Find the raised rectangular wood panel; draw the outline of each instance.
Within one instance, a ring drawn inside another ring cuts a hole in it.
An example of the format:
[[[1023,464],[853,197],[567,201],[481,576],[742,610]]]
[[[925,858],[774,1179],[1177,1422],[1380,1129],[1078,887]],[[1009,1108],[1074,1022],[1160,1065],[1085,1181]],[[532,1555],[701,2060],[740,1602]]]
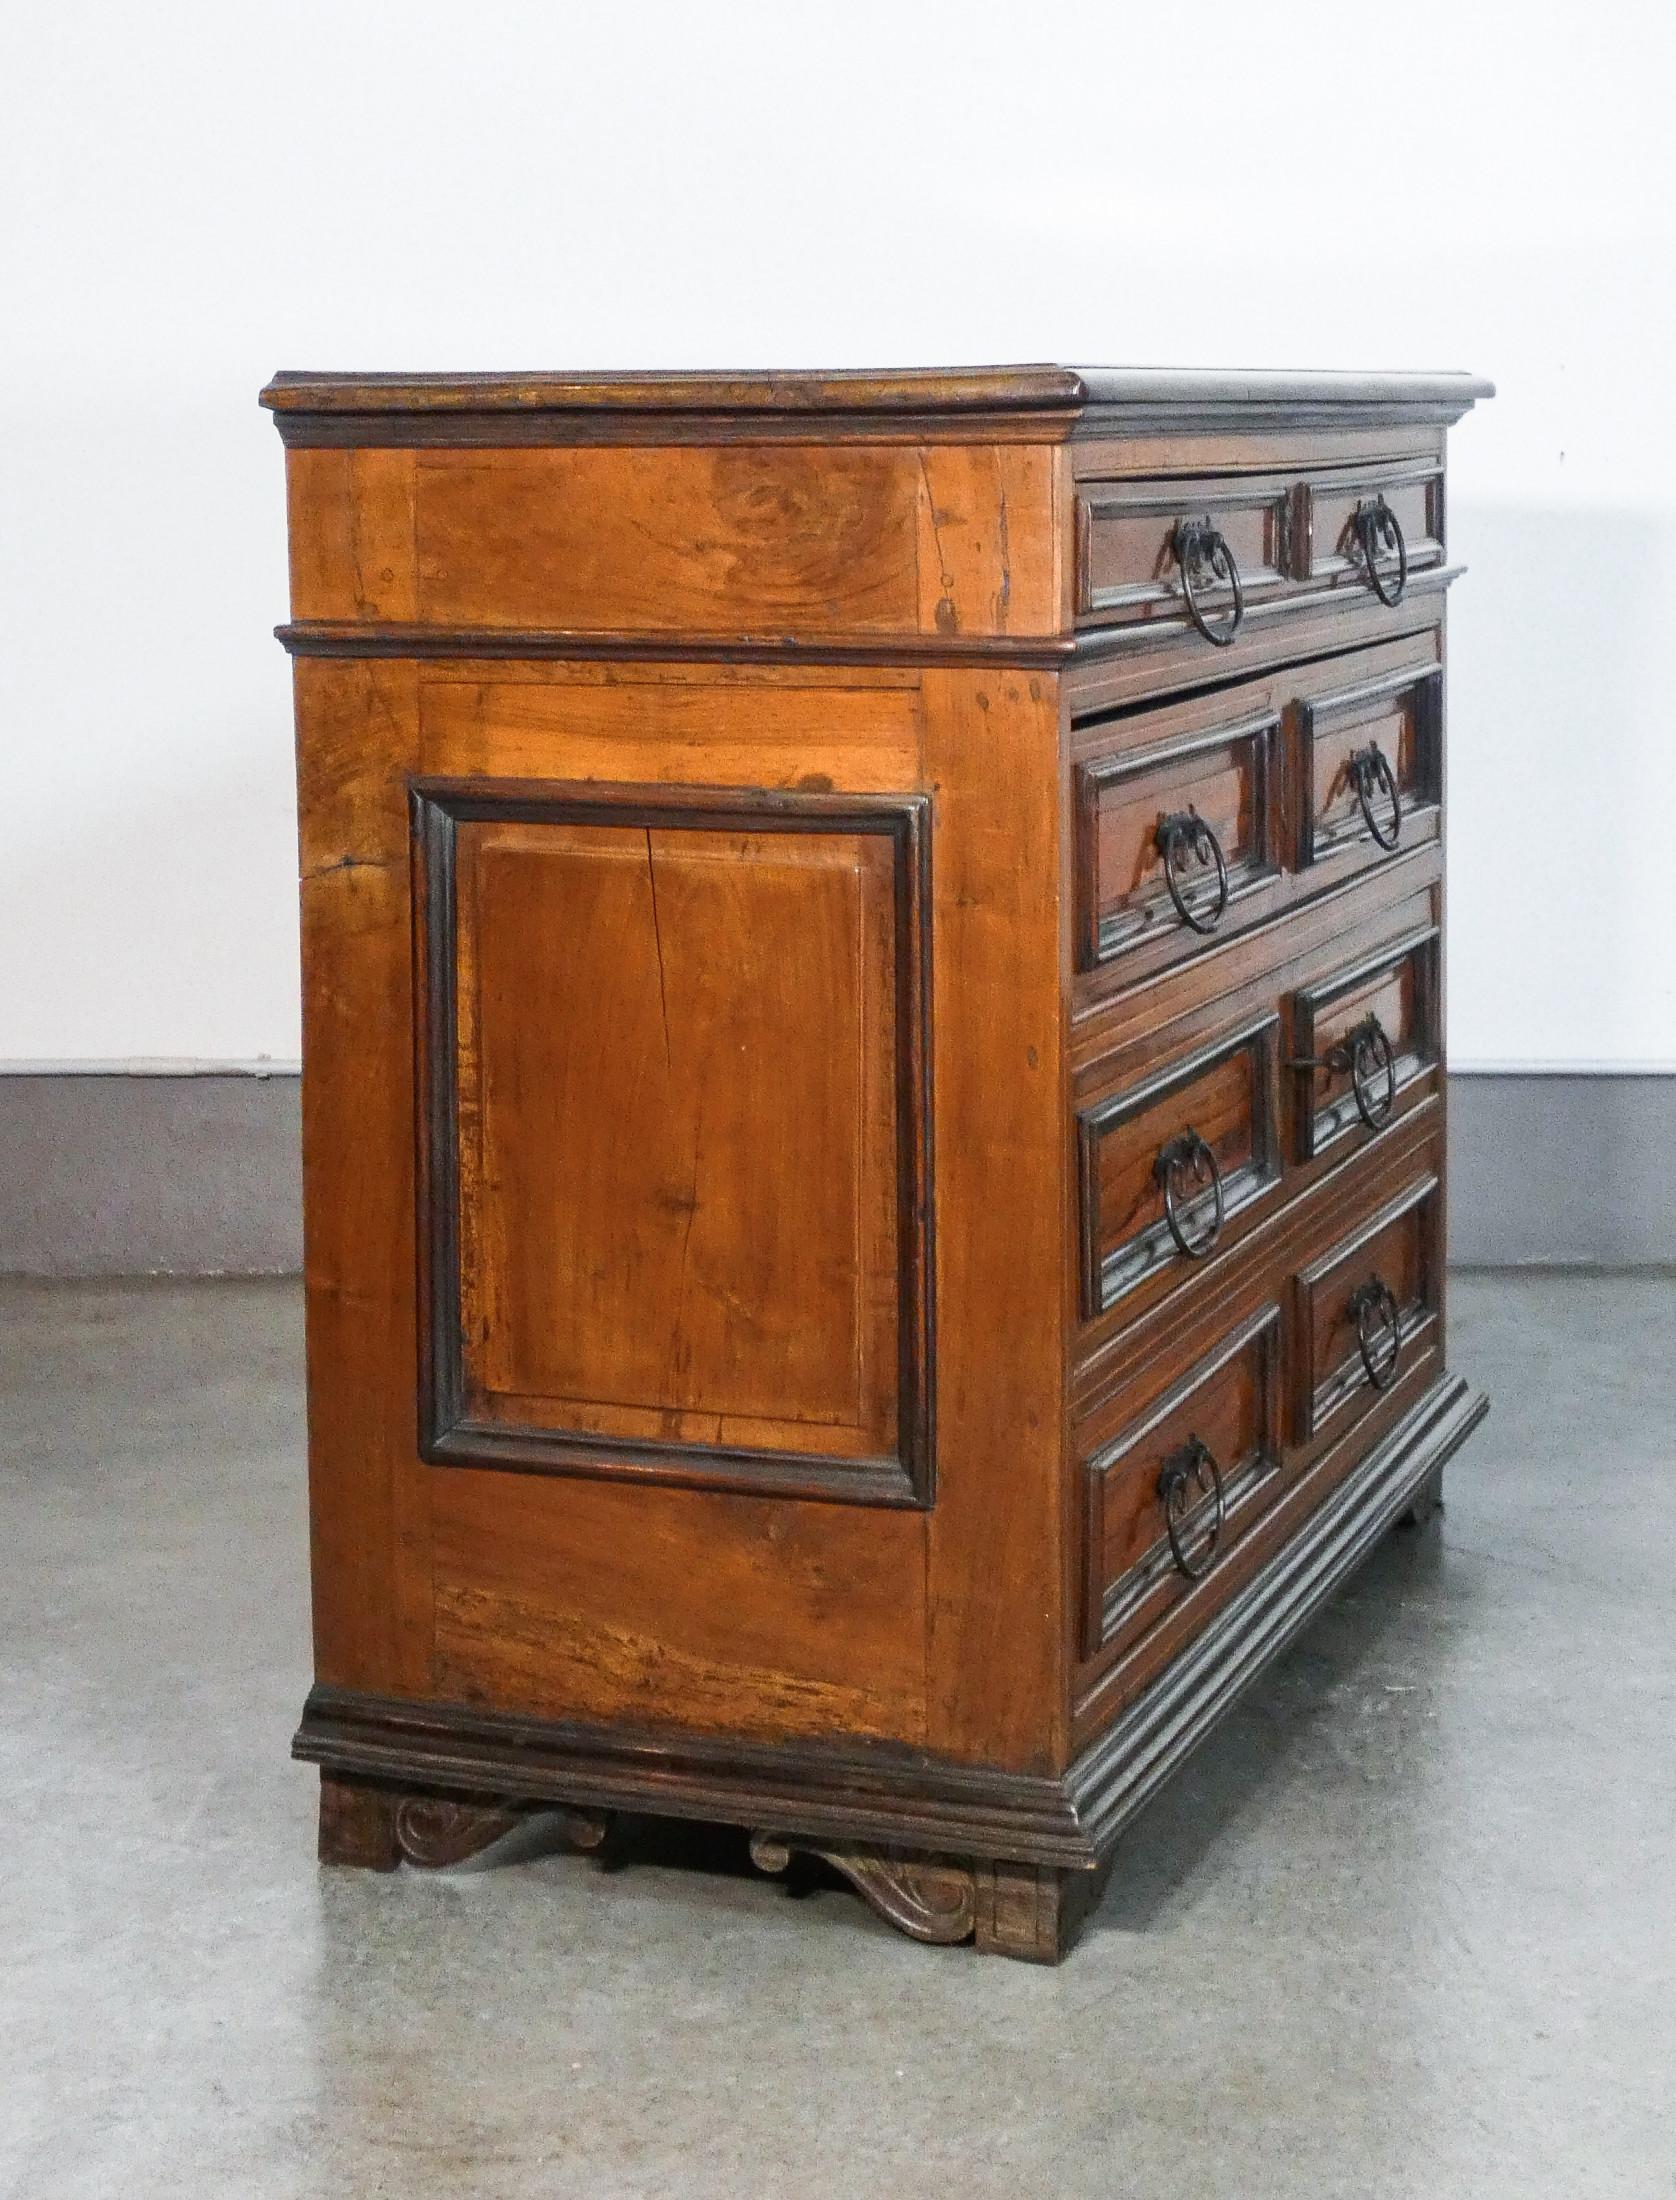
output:
[[[303,900],[310,1473],[317,1681],[295,1746],[324,1772],[320,1851],[327,1862],[451,1861],[542,1801],[591,1842],[616,1807],[730,1820],[768,1871],[812,1847],[908,1933],[1052,1961],[1065,1947],[1123,1822],[1449,1456],[1483,1408],[1443,1366],[1441,962],[1443,431],[1484,388],[1464,378],[1157,374],[1048,367],[891,375],[280,377],[267,393],[287,440]],[[1181,521],[1216,526],[1241,570],[1240,594],[1208,577],[1194,626],[1174,545]],[[1366,561],[1357,515],[1384,497],[1408,562]],[[1390,1104],[1368,1075],[1374,1018],[1392,1059]]]
[[[1137,623],[1157,619],[1181,620],[1186,608],[1175,539],[1182,524],[1209,517],[1236,558],[1243,586],[1252,601],[1280,587],[1295,571],[1293,486],[1284,476],[1235,479],[1212,477],[1164,482],[1081,483],[1078,490],[1079,616],[1086,621]],[[1232,591],[1224,582],[1215,581],[1199,592],[1207,614],[1220,625],[1232,611]]]
[[[918,799],[846,808],[818,795],[739,804],[688,789],[647,795],[554,783],[418,782],[413,793],[427,937],[428,1235],[432,1265],[428,1455],[439,1461],[776,1484],[908,1502],[929,1484],[922,847]]]
[[[1443,473],[1440,465],[1398,465],[1324,473],[1311,479],[1299,500],[1301,547],[1298,577],[1317,583],[1367,585],[1366,556],[1355,527],[1358,510],[1372,500],[1383,499],[1401,528],[1410,572],[1444,562]],[[1379,551],[1378,564],[1387,586],[1395,586],[1399,569],[1395,552],[1387,547]]]

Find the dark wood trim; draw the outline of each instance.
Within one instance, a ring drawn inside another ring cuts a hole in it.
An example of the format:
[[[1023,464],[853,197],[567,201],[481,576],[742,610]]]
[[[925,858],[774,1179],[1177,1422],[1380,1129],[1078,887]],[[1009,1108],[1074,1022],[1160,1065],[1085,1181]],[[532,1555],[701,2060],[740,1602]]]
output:
[[[1402,605],[1397,612],[1381,606],[1371,590],[1347,590],[1340,580],[1252,590],[1247,597],[1240,639],[1285,620],[1333,606],[1342,617],[1347,598],[1396,622],[1424,595],[1444,590],[1466,570],[1435,562],[1412,569]],[[1204,666],[1206,681],[1237,675],[1238,658],[1226,667],[1212,658],[1233,658],[1233,651],[1216,652],[1199,636],[1185,610],[1178,615],[1157,614],[1138,620],[1118,620],[1078,627],[1076,655],[1079,663],[1176,646],[1190,638],[1196,661]],[[1339,646],[1357,646],[1364,638],[1358,634]],[[1399,622],[1389,628],[1393,639],[1405,630]]]
[[[936,635],[799,637],[632,633],[307,621],[279,625],[273,632],[292,656],[434,660],[538,660],[692,662],[945,667],[999,665],[1029,669],[1061,669],[1076,656],[1079,644],[1072,636],[942,637]]]
[[[1088,395],[1080,372],[1053,363],[942,368],[754,371],[703,370],[488,373],[319,372],[280,370],[259,395],[259,403],[277,414],[425,414],[638,411],[735,415],[972,412],[1063,409],[1080,405]]]
[[[1075,634],[1024,636],[941,636],[926,633],[856,636],[736,635],[466,627],[392,622],[291,621],[278,625],[273,633],[290,655],[338,659],[635,661],[950,667],[994,665],[1095,675],[1112,659],[1177,647],[1189,637],[1198,653],[1169,684],[1172,691],[1248,675],[1287,640],[1284,621],[1330,610],[1336,622],[1350,617],[1343,587],[1297,590],[1248,606],[1246,627],[1259,629],[1267,648],[1257,659],[1243,653],[1227,666],[1211,664],[1188,619],[1160,616],[1127,625],[1087,628]],[[1386,629],[1390,618],[1370,596],[1362,625],[1335,627],[1330,638],[1304,649],[1305,655],[1324,655],[1398,635],[1426,623],[1428,613]],[[1465,568],[1432,566],[1412,575],[1404,607],[1446,588]],[[1121,705],[1122,697],[1108,705],[1097,694],[1078,699],[1079,715]]]
[[[260,395],[289,444],[414,446],[451,443],[481,446],[540,442],[764,440],[785,435],[823,440],[882,435],[893,440],[1103,437],[1196,429],[1235,433],[1453,423],[1494,386],[1466,374],[1387,374],[1084,368],[1035,364],[898,371],[443,374],[280,372]]]
[[[1064,443],[1079,416],[1071,408],[868,412],[840,410],[771,412],[586,409],[541,411],[279,412],[274,422],[287,449],[343,448],[412,450],[775,445],[908,445]]]
[[[414,884],[418,1112],[419,1450],[431,1464],[598,1477],[895,1507],[930,1507],[935,1478],[931,988],[930,797],[923,795],[878,796],[593,783],[419,779],[410,782]],[[472,1418],[463,1364],[459,1210],[456,840],[461,823],[627,825],[631,828],[884,836],[892,844],[895,958],[898,1281],[898,1452],[888,1457],[849,1459],[820,1454],[608,1437]]]
[[[1223,1184],[1226,1221],[1246,1211],[1281,1180],[1283,1166],[1278,1115],[1279,1014],[1268,1008],[1186,1056],[1170,1062],[1140,1083],[1078,1111],[1076,1123],[1080,1204],[1079,1235],[1083,1318],[1092,1320],[1110,1309],[1124,1294],[1178,1258],[1166,1225],[1158,1223],[1104,1257],[1099,1241],[1098,1171],[1100,1141],[1120,1124],[1153,1107],[1218,1064],[1249,1048],[1253,1054],[1255,1102],[1252,1120],[1252,1159]]]
[[[1489,1403],[1458,1378],[1443,1378],[1389,1431],[1281,1550],[1218,1614],[1119,1719],[1057,1777],[958,1764],[893,1745],[777,1744],[541,1720],[480,1707],[416,1702],[322,1686],[310,1691],[292,1754],[339,1777],[460,1795],[662,1813],[810,1837],[896,1844],[918,1850],[1084,1869],[1098,1865],[1134,1816],[1336,1589],[1484,1417]]]

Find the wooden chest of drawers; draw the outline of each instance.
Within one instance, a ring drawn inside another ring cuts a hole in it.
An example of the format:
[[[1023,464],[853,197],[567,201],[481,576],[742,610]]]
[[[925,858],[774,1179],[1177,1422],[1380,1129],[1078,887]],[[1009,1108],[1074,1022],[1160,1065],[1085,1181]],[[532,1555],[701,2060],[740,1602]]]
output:
[[[375,1866],[458,1858],[534,1807],[562,1807],[585,1845],[621,1810],[736,1823],[768,1870],[817,1851],[910,1934],[1052,1961],[1064,1950],[1128,1819],[1393,1521],[1433,1501],[1444,1462],[1485,1409],[1445,1364],[1442,923],[1444,432],[1488,386],[1462,377],[1234,376],[1022,368],[855,376],[279,377],[265,394],[287,443],[301,817],[310,1455],[317,1675],[295,1747],[322,1770],[321,1855]]]

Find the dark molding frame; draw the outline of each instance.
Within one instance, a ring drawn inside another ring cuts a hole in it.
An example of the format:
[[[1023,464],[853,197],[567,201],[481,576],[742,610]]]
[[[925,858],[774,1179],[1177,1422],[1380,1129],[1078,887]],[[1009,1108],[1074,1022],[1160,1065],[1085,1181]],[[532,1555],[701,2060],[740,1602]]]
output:
[[[292,1754],[335,1775],[411,1790],[657,1813],[809,1836],[898,1844],[917,1850],[1093,1870],[1107,1857],[1119,1834],[1301,1629],[1483,1419],[1489,1403],[1458,1378],[1445,1378],[1424,1396],[1142,1694],[1057,1777],[960,1764],[900,1745],[830,1746],[807,1742],[767,1743],[540,1720],[476,1706],[427,1704],[325,1686],[310,1692]]]
[[[929,1508],[934,1496],[934,1327],[930,1051],[930,798],[922,795],[869,796],[593,783],[416,779],[410,783],[415,921],[417,1091],[421,1094],[418,1161],[419,1451],[430,1464],[588,1476],[892,1507]],[[898,1284],[897,1453],[871,1458],[632,1439],[474,1419],[469,1410],[462,1347],[457,1094],[456,838],[459,825],[475,822],[608,825],[661,829],[883,836],[892,847],[895,939]]]

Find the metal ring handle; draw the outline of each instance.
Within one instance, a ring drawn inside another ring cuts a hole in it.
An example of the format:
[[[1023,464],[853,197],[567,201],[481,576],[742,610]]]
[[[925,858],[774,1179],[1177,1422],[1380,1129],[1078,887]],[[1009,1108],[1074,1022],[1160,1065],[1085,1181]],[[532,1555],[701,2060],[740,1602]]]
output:
[[[1396,849],[1400,840],[1403,812],[1400,793],[1391,763],[1376,742],[1350,755],[1348,768],[1362,813],[1370,831],[1380,846],[1388,851]],[[1375,807],[1375,795],[1382,795],[1390,805],[1391,820],[1388,834],[1381,826]]]
[[[1393,1112],[1396,1096],[1394,1055],[1390,1040],[1377,1016],[1370,1013],[1348,1036],[1348,1059],[1352,1088],[1359,1114],[1369,1129],[1378,1131]],[[1383,1092],[1379,1090],[1376,1079],[1383,1080]]]
[[[1408,576],[1408,556],[1405,537],[1399,521],[1384,494],[1360,503],[1355,516],[1355,529],[1362,548],[1368,579],[1379,599],[1389,608],[1395,608],[1403,600]],[[1398,569],[1394,588],[1388,589],[1377,562],[1377,554],[1381,542],[1394,550],[1398,560]]]
[[[1162,858],[1166,884],[1177,914],[1190,928],[1206,937],[1214,931],[1226,909],[1229,897],[1229,874],[1220,842],[1209,824],[1191,807],[1186,811],[1164,816],[1156,829],[1155,841]],[[1217,876],[1217,896],[1214,906],[1204,915],[1195,914],[1188,904],[1176,873],[1176,852],[1183,841],[1201,862],[1213,862]]]
[[[1220,1169],[1212,1148],[1191,1126],[1160,1149],[1153,1173],[1162,1188],[1166,1222],[1177,1249],[1189,1260],[1204,1259],[1216,1245],[1226,1218],[1224,1190]],[[1186,1201],[1178,1202],[1176,1183],[1185,1174],[1194,1185],[1208,1187],[1214,1206],[1207,1226],[1191,1236],[1181,1213]]]
[[[1226,1516],[1225,1493],[1218,1466],[1208,1446],[1195,1435],[1162,1463],[1157,1492],[1164,1508],[1166,1530],[1176,1566],[1188,1580],[1200,1580],[1208,1571],[1220,1546]],[[1191,1555],[1182,1542],[1181,1529],[1188,1513],[1193,1482],[1214,1497],[1214,1516],[1197,1552]]]
[[[1396,1379],[1402,1352],[1400,1312],[1395,1295],[1385,1280],[1375,1276],[1353,1292],[1347,1306],[1355,1321],[1359,1352],[1370,1384],[1380,1393],[1389,1389]],[[1389,1358],[1381,1362],[1375,1355],[1374,1340],[1382,1333],[1390,1339]]]
[[[1226,647],[1234,641],[1243,620],[1245,606],[1242,580],[1232,552],[1223,534],[1205,517],[1179,521],[1172,537],[1172,548],[1181,573],[1182,587],[1188,613],[1200,634],[1215,647]],[[1232,612],[1225,627],[1212,626],[1195,593],[1195,573],[1212,583],[1221,578],[1232,589]]]

